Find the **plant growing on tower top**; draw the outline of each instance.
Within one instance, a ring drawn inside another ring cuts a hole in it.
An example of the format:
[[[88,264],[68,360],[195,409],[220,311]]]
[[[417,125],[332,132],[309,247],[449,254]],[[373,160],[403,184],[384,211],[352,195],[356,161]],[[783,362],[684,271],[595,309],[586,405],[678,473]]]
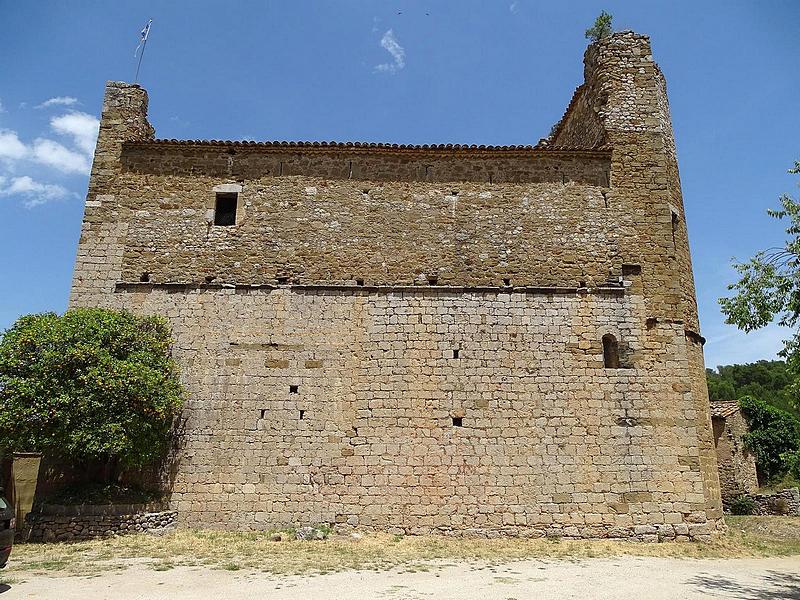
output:
[[[612,17],[613,16],[602,10],[600,14],[595,20],[593,25],[585,31],[585,37],[593,42],[595,42],[603,38],[610,36],[613,31],[612,26]]]

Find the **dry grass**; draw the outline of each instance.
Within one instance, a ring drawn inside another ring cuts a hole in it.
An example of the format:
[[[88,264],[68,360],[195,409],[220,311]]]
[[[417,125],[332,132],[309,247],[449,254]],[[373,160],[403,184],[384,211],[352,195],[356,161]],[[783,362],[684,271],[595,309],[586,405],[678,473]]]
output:
[[[73,575],[91,575],[114,569],[123,569],[132,564],[146,564],[157,570],[166,570],[176,566],[197,565],[230,570],[248,569],[277,574],[319,574],[350,569],[367,569],[380,570],[398,566],[410,572],[442,567],[442,561],[464,561],[484,565],[530,558],[572,559],[626,555],[686,558],[719,558],[800,555],[800,519],[775,517],[732,517],[728,519],[730,530],[728,535],[711,543],[667,543],[655,544],[615,541],[585,541],[505,538],[492,540],[435,536],[394,536],[386,534],[370,534],[358,539],[348,536],[333,536],[327,540],[314,542],[290,541],[272,542],[268,533],[245,533],[193,530],[180,530],[165,536],[135,535],[76,543],[24,544],[15,547],[7,574],[15,576],[38,573]]]

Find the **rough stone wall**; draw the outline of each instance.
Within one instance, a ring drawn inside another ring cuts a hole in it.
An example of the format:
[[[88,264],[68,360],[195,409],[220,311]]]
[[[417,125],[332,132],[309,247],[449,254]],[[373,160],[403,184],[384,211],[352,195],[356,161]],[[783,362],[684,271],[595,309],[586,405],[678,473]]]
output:
[[[594,82],[590,76],[587,82],[581,85],[575,92],[566,113],[562,119],[555,127],[551,141],[553,148],[563,147],[570,148],[594,148],[604,146],[607,142],[607,138],[604,125],[598,114],[602,105],[602,101],[592,87]]]
[[[605,151],[575,150],[564,151],[522,147],[467,147],[449,148],[377,146],[373,148],[355,147],[351,145],[326,145],[265,143],[218,142],[160,140],[127,142],[123,147],[122,162],[124,170],[142,174],[167,175],[203,175],[216,178],[257,179],[267,176],[297,176],[343,180],[367,180],[377,182],[410,182],[417,181],[433,183],[464,182],[499,183],[563,183],[572,182],[596,186],[607,186],[609,175],[609,153]]]
[[[198,176],[178,182],[164,176],[148,177],[146,189],[141,187],[141,177],[126,175],[117,180],[114,202],[129,211],[121,280],[138,282],[144,272],[156,283],[197,282],[275,284],[283,277],[295,284],[355,284],[358,279],[366,285],[427,285],[433,276],[440,285],[504,286],[566,286],[572,288],[604,284],[610,275],[621,276],[626,247],[635,244],[637,232],[630,226],[631,217],[621,210],[605,208],[602,188],[572,184],[443,185],[422,183],[414,185],[294,177],[249,179],[241,187],[242,210],[235,227],[210,227],[206,220],[206,202],[213,202],[215,180]]]
[[[90,187],[70,305],[99,305],[167,315],[176,333],[175,351],[190,395],[171,497],[183,523],[192,526],[264,529],[322,521],[411,533],[439,531],[587,537],[632,536],[642,539],[704,538],[722,526],[720,497],[696,311],[686,298],[694,295],[677,173],[658,72],[645,37],[623,32],[588,48],[583,99],[571,106],[553,143],[563,149],[522,155],[506,150],[452,153],[416,147],[402,150],[301,147],[287,149],[238,147],[234,144],[151,142],[143,89],[110,83],[98,147],[100,165]],[[218,186],[241,192],[235,227],[214,227],[207,219]],[[601,338],[612,332],[629,369],[604,369]],[[568,143],[591,143],[602,138],[612,151],[563,150]],[[568,174],[553,179],[558,160]]]
[[[107,86],[103,104],[100,126],[86,201],[70,296],[70,305],[100,306],[122,276],[122,261],[128,228],[127,211],[113,202],[113,191],[121,171],[120,159],[123,141],[134,139],[141,140],[153,138],[154,130],[147,119],[148,98],[146,91],[136,85],[117,82]]]
[[[64,515],[29,513],[27,520],[30,530],[28,541],[32,542],[75,541],[115,535],[144,532],[158,534],[174,529],[177,521],[177,513],[173,511],[162,511],[158,512],[140,512],[129,514],[98,514]]]
[[[800,516],[800,489],[794,487],[770,493],[758,494],[751,494],[750,497],[756,502],[756,509],[755,514],[762,515]]]
[[[742,438],[749,431],[742,413],[738,411],[724,418],[713,417],[713,426],[722,499],[727,503],[740,495],[754,493],[758,488],[755,457],[745,449]]]

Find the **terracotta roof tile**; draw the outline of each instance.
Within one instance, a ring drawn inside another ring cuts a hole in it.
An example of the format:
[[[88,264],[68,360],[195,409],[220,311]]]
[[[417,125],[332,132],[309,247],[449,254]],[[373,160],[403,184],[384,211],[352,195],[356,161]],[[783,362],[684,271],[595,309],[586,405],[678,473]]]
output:
[[[545,144],[529,145],[424,144],[407,144],[364,142],[308,141],[263,141],[203,140],[153,139],[142,142],[132,142],[136,144],[211,146],[225,146],[263,148],[328,148],[361,149],[417,150],[452,151],[522,151],[595,152],[604,153],[609,151],[610,147],[584,148],[552,147]]]
[[[712,401],[710,404],[712,417],[723,418],[728,418],[740,410],[740,408],[737,401]]]

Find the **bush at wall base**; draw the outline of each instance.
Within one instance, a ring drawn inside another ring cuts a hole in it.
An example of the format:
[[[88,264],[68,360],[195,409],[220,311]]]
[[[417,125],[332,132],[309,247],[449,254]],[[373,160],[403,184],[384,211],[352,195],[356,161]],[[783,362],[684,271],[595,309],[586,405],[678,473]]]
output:
[[[127,312],[95,308],[70,310],[62,316],[51,313],[23,316],[0,337],[0,453],[22,450],[46,453],[77,462],[103,460],[109,465],[105,479],[113,480],[120,465],[139,467],[153,462],[163,455],[168,446],[174,418],[181,409],[184,394],[170,350],[171,332],[165,320],[159,317],[140,317]]]

